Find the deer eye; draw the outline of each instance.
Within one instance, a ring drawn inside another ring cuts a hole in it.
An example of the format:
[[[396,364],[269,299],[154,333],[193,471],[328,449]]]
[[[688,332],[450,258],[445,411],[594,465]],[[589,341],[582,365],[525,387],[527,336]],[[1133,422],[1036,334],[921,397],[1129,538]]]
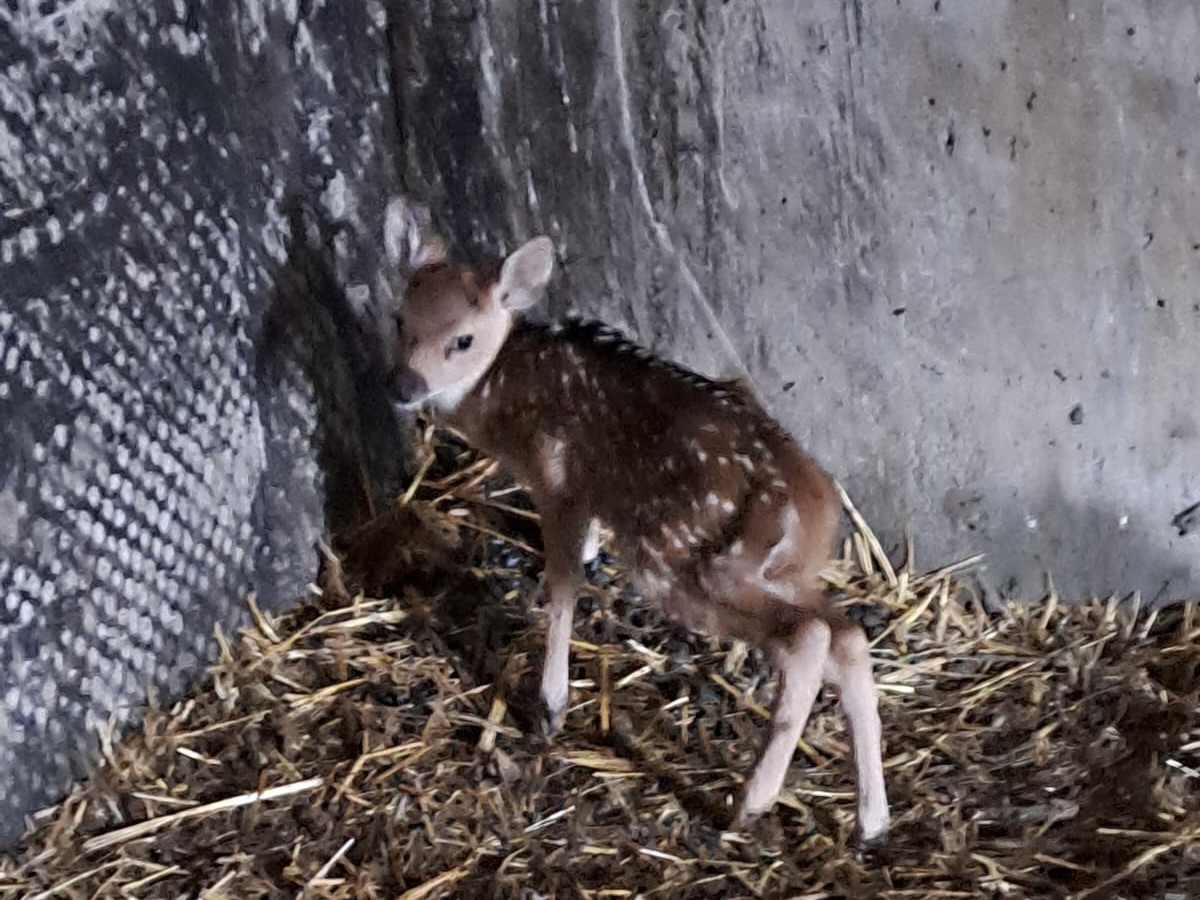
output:
[[[473,340],[473,336],[468,334],[469,335],[461,335],[454,339],[452,346],[454,350],[461,352],[468,350],[472,346]]]

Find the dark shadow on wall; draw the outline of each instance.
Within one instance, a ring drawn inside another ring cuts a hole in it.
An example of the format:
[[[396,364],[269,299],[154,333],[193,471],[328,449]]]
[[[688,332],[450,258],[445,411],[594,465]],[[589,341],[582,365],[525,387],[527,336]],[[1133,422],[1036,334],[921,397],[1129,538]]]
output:
[[[1003,510],[992,529],[992,542],[1008,549],[1003,559],[997,558],[979,578],[990,601],[1011,597],[1020,600],[1035,599],[1043,593],[1026,587],[1051,575],[1061,600],[1072,603],[1093,599],[1106,600],[1115,584],[1147,584],[1153,587],[1141,597],[1143,609],[1177,603],[1192,574],[1168,553],[1168,543],[1180,540],[1170,521],[1154,522],[1130,520],[1122,527],[1123,510],[1102,500],[1084,503],[1069,500],[1059,483],[1048,484],[1036,513],[1038,529],[1032,530],[1021,512]],[[1086,567],[1068,558],[1074,547],[1086,546]],[[1064,574],[1072,569],[1084,569],[1073,579]],[[1129,601],[1132,594],[1118,596],[1121,601]]]
[[[298,382],[311,392],[316,419],[311,438],[322,481],[325,532],[336,533],[367,522],[386,506],[410,470],[411,453],[401,423],[385,393],[385,366],[380,338],[353,308],[332,270],[332,243],[340,227],[328,222],[298,197],[286,198],[283,210],[290,226],[287,261],[274,274],[275,291],[264,314],[257,347],[256,378],[260,401],[287,405]]]

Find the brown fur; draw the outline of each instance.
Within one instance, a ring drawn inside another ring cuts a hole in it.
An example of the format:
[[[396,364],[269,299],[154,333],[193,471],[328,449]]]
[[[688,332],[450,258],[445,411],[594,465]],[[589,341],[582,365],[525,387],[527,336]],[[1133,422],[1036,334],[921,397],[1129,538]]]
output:
[[[831,553],[841,508],[831,482],[780,427],[740,396],[702,378],[660,364],[600,325],[572,324],[558,331],[518,322],[491,368],[451,417],[473,444],[496,458],[528,486],[538,508],[553,510],[559,539],[573,544],[563,552],[575,558],[589,519],[596,516],[613,530],[618,553],[640,581],[661,571],[674,585],[670,596],[660,597],[683,625],[698,628],[691,620],[713,619],[703,630],[764,645],[772,639],[781,601],[759,593],[711,595],[702,587],[707,582],[736,580],[736,574],[726,571],[729,548],[741,541],[744,559],[761,560],[783,537],[779,514],[791,499],[803,503],[802,542],[774,574],[802,604],[827,615],[830,607],[817,589],[817,574]],[[550,483],[534,447],[549,442],[562,443],[562,485]],[[711,610],[692,610],[712,596]]]
[[[882,836],[887,824],[876,700],[866,636],[836,611],[819,586],[819,571],[830,557],[840,516],[839,498],[830,480],[741,383],[717,383],[653,356],[604,325],[574,321],[553,327],[530,324],[517,315],[540,297],[554,265],[548,240],[535,238],[499,264],[469,266],[423,257],[406,286],[395,351],[398,390],[409,403],[427,399],[442,406],[472,444],[493,456],[528,487],[541,515],[545,550],[549,626],[542,688],[553,731],[566,716],[569,637],[586,536],[594,519],[610,527],[620,557],[645,595],[660,604],[669,618],[690,629],[755,643],[782,673],[771,739],[746,790],[738,820],[742,825],[772,806],[822,681],[838,683],[850,723],[859,777],[859,825],[867,839]]]

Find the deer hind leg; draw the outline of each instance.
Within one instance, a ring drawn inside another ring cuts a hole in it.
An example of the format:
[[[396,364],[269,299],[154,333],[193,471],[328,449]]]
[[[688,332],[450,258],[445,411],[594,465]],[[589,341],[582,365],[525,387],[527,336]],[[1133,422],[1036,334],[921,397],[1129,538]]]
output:
[[[700,602],[693,601],[692,612],[704,611],[689,625],[704,625],[706,631],[751,642],[764,651],[779,675],[779,687],[773,710],[769,739],[746,785],[733,825],[739,829],[747,826],[773,806],[784,783],[797,743],[807,724],[827,670],[832,634],[818,597],[805,604],[797,603],[794,589],[763,580],[759,573],[761,562],[736,554],[713,558],[697,568],[696,581]]]
[[[827,665],[831,642],[831,630],[826,622],[814,616],[800,617],[790,636],[779,641],[773,649],[776,664],[780,672],[779,690],[772,716],[771,733],[763,753],[747,784],[735,821],[735,827],[743,829],[773,806],[782,787],[799,739],[805,728],[822,685],[822,677]]]
[[[824,678],[839,688],[843,713],[847,721],[856,770],[857,807],[857,824],[854,843],[868,844],[882,838],[889,828],[889,814],[882,760],[882,732],[868,639],[861,628],[845,620],[833,622],[830,651]]]

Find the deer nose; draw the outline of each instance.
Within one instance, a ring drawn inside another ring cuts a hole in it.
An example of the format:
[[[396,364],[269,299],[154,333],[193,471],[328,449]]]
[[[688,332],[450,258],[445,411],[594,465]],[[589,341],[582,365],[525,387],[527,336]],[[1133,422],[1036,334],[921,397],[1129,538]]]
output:
[[[405,366],[397,366],[392,371],[389,377],[389,389],[392,395],[399,403],[407,405],[423,399],[428,392],[428,388],[425,380],[420,374]]]

